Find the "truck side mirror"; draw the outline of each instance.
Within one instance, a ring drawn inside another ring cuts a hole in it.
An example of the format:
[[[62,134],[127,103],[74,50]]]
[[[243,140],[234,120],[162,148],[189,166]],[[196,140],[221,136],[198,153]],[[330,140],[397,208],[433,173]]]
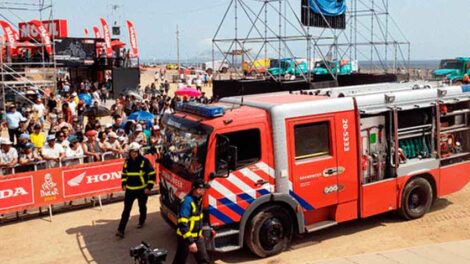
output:
[[[229,171],[233,171],[237,169],[238,151],[237,147],[232,145],[231,144],[228,148],[228,167]]]

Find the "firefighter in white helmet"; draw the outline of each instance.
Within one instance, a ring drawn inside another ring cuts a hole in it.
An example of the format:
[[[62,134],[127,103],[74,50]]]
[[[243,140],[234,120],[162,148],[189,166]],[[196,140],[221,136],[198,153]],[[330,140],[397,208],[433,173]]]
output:
[[[129,155],[124,164],[122,174],[122,190],[125,191],[124,205],[124,209],[122,213],[121,219],[116,236],[123,238],[125,229],[128,221],[134,200],[138,199],[139,210],[140,214],[139,221],[137,228],[142,228],[146,219],[147,209],[146,205],[148,197],[155,183],[156,177],[156,173],[154,168],[151,164],[149,160],[140,154],[141,147],[138,143],[134,142],[129,145]]]

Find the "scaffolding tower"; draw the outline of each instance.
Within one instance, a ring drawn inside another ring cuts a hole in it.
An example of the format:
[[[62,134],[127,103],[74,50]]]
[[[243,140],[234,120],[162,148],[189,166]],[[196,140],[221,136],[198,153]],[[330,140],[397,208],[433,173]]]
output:
[[[300,57],[306,60],[308,70],[296,77],[309,82],[312,81],[312,71],[316,62],[340,61],[346,59],[350,61],[358,61],[365,64],[362,68],[375,73],[398,73],[409,68],[410,52],[410,43],[406,38],[389,14],[389,0],[347,0],[346,29],[336,29],[330,26],[319,28],[303,25],[301,17],[301,9],[306,7],[309,11],[311,6],[316,1],[303,1],[307,6],[299,5],[300,1],[286,0],[229,0],[229,4],[219,24],[212,40],[212,54],[214,67],[216,58],[222,58],[221,62],[230,64],[231,77],[244,78],[241,68],[244,61],[252,64],[260,58],[273,58],[279,62],[284,58],[296,58]],[[229,54],[240,49],[246,51],[241,61],[237,56],[230,58]],[[336,80],[339,72],[333,70],[329,63],[324,63],[329,73]],[[284,78],[280,73],[276,76],[267,72],[265,76],[281,82]],[[328,19],[322,15],[324,22],[328,25]],[[399,35],[400,39],[395,39],[395,35]]]
[[[35,60],[22,61],[14,60],[9,52],[3,54],[3,50],[11,51],[8,42],[0,41],[0,73],[1,77],[0,82],[0,90],[1,94],[0,101],[0,109],[6,112],[7,101],[14,102],[23,102],[27,104],[33,104],[32,97],[27,95],[37,94],[37,96],[42,97],[47,94],[47,90],[53,91],[56,86],[56,76],[57,72],[55,60],[53,59],[54,49],[51,55],[46,56],[46,45],[40,41],[31,38],[29,41],[37,48],[41,49],[41,57]],[[19,33],[18,23],[30,21],[31,19],[46,20],[53,20],[53,7],[52,0],[16,0],[12,1],[0,1],[0,19],[6,21]],[[53,35],[50,42],[54,43]]]

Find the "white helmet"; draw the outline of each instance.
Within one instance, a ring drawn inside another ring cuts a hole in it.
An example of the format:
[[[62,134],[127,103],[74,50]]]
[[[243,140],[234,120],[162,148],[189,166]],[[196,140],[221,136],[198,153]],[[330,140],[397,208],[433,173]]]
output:
[[[137,151],[137,152],[139,151],[141,147],[140,144],[139,144],[136,142],[132,142],[129,146],[128,150],[131,151]]]

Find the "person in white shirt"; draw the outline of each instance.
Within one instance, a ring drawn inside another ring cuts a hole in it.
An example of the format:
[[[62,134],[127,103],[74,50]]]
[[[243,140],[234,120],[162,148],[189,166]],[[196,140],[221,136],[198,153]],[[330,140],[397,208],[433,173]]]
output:
[[[106,151],[110,151],[114,153],[114,157],[116,158],[123,154],[124,153],[122,148],[121,145],[118,140],[119,136],[114,132],[111,132],[108,134],[108,138],[105,142]]]
[[[10,110],[6,115],[6,119],[8,127],[9,138],[13,143],[15,136],[17,141],[18,140],[19,134],[18,130],[19,128],[19,124],[22,119],[24,119],[23,115],[19,112],[16,111],[16,107],[13,103],[13,105],[11,105]]]
[[[93,101],[93,105],[98,104],[96,105],[100,105],[101,97],[99,92],[96,88],[92,93]]]
[[[44,117],[46,108],[45,107],[41,100],[41,99],[38,98],[35,104],[33,104],[32,109],[35,111],[37,111],[38,118],[42,125],[44,122]]]
[[[47,162],[47,164],[49,168],[58,167],[60,164],[61,158],[62,160],[65,156],[65,152],[62,146],[61,145],[56,143],[56,139],[54,135],[48,135],[47,138],[47,144],[44,145],[41,149],[41,153],[43,157]]]
[[[0,174],[2,175],[6,175],[12,173],[12,172],[11,168],[17,165],[18,161],[18,154],[15,148],[12,147],[12,142],[8,139],[1,139],[0,141],[1,145],[0,156],[0,169],[1,167]]]

